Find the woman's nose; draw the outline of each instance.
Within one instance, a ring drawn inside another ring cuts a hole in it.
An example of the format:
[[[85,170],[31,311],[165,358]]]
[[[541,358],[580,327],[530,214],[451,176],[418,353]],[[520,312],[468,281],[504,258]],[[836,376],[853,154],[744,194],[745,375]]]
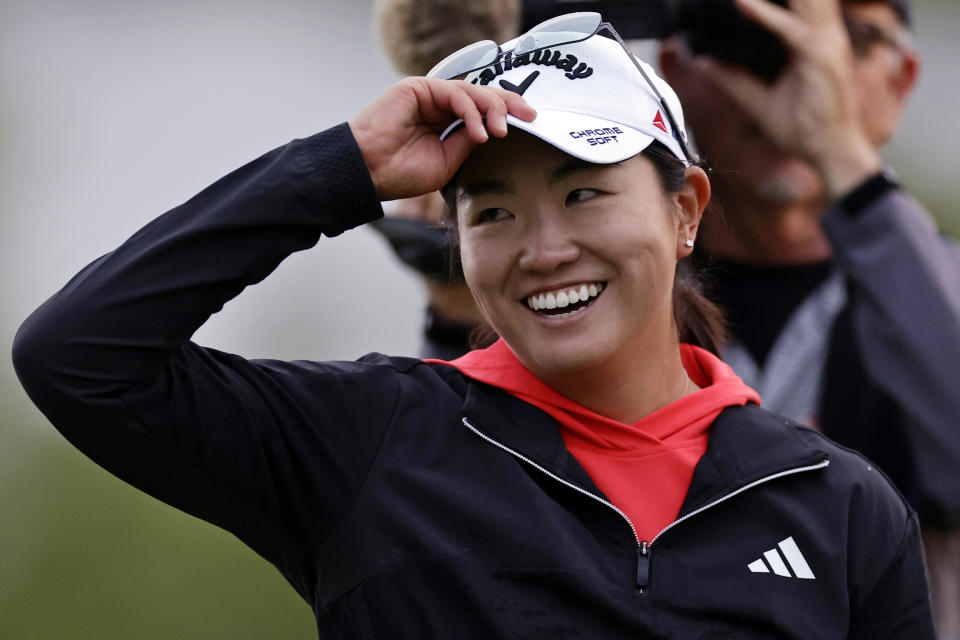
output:
[[[523,248],[519,262],[520,269],[544,273],[549,273],[562,266],[576,261],[581,251],[575,235],[560,222],[555,220],[546,220],[540,219],[525,228],[521,238]]]

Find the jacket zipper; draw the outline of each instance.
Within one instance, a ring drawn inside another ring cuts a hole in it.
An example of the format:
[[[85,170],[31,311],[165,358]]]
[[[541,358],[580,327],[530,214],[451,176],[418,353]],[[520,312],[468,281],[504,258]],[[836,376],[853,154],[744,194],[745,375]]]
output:
[[[829,460],[825,459],[818,463],[790,469],[766,476],[744,486],[673,521],[656,534],[650,542],[641,541],[634,525],[625,512],[612,503],[558,476],[525,456],[488,436],[473,426],[467,418],[463,417],[462,422],[467,428],[482,439],[530,465],[564,485],[610,508],[620,515],[629,526],[637,543],[637,559],[636,582],[641,594],[650,586],[650,554],[652,545],[667,531],[682,522],[737,495],[764,483],[783,477],[795,474],[824,468],[829,465]]]

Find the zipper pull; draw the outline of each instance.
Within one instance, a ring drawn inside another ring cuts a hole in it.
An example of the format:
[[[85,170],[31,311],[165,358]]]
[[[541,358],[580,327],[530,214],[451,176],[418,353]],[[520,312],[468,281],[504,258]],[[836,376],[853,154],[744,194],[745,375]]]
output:
[[[649,546],[647,541],[642,541],[637,551],[637,570],[636,577],[637,585],[640,589],[641,593],[649,586],[649,565],[650,561],[649,552]]]

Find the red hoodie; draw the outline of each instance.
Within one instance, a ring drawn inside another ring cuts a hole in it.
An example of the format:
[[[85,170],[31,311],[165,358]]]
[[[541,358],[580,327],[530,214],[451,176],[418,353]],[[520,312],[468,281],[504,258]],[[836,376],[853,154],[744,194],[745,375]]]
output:
[[[452,366],[470,378],[500,388],[545,411],[557,420],[567,448],[611,502],[624,511],[633,523],[640,540],[650,541],[677,516],[690,484],[695,466],[706,450],[710,425],[725,407],[761,402],[758,394],[748,386],[720,359],[703,349],[687,344],[680,344],[682,363],[691,379],[701,389],[661,408],[632,424],[623,423],[598,414],[551,389],[525,368],[502,339],[488,348],[472,351],[454,361],[427,360]]]

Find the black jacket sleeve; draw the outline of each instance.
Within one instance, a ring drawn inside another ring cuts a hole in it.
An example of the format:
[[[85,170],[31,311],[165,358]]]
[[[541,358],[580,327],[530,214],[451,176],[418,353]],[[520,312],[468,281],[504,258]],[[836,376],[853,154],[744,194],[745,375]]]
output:
[[[857,349],[873,382],[896,402],[904,414],[904,430],[915,460],[924,513],[934,512],[943,524],[960,525],[960,403],[960,395],[956,391],[956,368],[960,358],[960,249],[940,236],[932,219],[919,203],[899,189],[891,190],[862,210],[851,212],[836,204],[823,218],[823,226],[849,283],[850,303]]]
[[[312,247],[322,235],[332,236],[382,215],[377,196],[347,124],[273,150],[215,183],[190,200],[146,225],[121,246],[86,267],[24,322],[14,342],[14,364],[27,393],[56,427],[83,452],[121,478],[175,506],[234,532],[279,568],[308,601],[312,601],[303,555],[334,527],[353,499],[382,439],[397,392],[378,375],[376,384],[363,384],[379,365],[372,363],[257,362],[197,346],[188,340],[198,327],[247,286],[263,279],[290,253]]]
[[[926,571],[917,513],[911,513],[902,528],[903,534],[892,541],[894,545],[888,554],[861,556],[861,565],[857,567],[862,581],[854,581],[852,592],[851,639],[883,638],[908,640],[931,639],[935,638],[929,593],[926,582]],[[855,545],[867,546],[862,539],[850,541]]]

